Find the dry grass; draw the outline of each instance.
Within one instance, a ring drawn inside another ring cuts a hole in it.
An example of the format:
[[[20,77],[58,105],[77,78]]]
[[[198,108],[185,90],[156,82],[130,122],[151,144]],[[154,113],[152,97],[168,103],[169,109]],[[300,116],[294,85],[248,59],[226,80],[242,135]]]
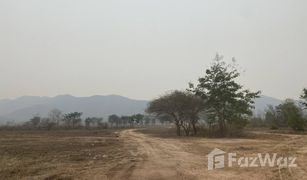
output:
[[[186,161],[182,164],[180,166],[188,165],[189,158],[194,160],[189,163],[199,165],[194,169],[198,174],[187,179],[284,179],[307,179],[307,135],[304,133],[295,133],[291,131],[274,131],[262,129],[255,131],[251,129],[248,129],[245,137],[237,138],[213,138],[191,137],[177,137],[169,134],[175,133],[174,129],[143,129],[135,131],[151,137],[151,142],[158,144],[159,141],[164,143],[165,145],[173,145],[182,152],[189,153]],[[297,157],[298,168],[283,168],[279,169],[278,167],[252,168],[240,168],[236,167],[232,168],[227,168],[215,171],[207,171],[207,162],[206,155],[211,152],[215,147],[227,152],[236,153],[238,157],[244,156],[251,157],[256,157],[258,152],[263,154],[268,153],[272,154],[276,152],[280,158],[280,156],[289,157]],[[174,157],[174,161],[180,162],[184,157],[184,155],[179,155],[182,157]],[[185,174],[191,174],[192,170],[185,172]],[[169,160],[165,159],[165,161],[171,161],[169,158]],[[166,151],[170,152],[171,148]],[[159,148],[163,150],[163,146]]]
[[[124,149],[123,143],[119,139],[114,131],[106,130],[100,131],[72,130],[70,131],[0,131],[0,175],[1,179],[75,179],[90,176],[94,177],[97,173],[97,179],[106,178],[107,176],[107,171],[117,165],[118,162],[124,157],[129,156],[128,152]]]
[[[307,136],[303,134],[285,134],[284,132],[258,131],[249,132],[245,138],[224,138],[176,137],[174,129],[144,129],[140,130],[102,130],[94,130],[90,131],[82,130],[56,131],[0,131],[0,179],[122,179],[242,179],[306,179],[307,171]],[[206,155],[214,148],[219,148],[227,152],[234,152],[239,155],[252,156],[258,153],[277,153],[281,155],[296,156],[299,167],[291,169],[285,168],[227,168],[216,171],[208,171]]]

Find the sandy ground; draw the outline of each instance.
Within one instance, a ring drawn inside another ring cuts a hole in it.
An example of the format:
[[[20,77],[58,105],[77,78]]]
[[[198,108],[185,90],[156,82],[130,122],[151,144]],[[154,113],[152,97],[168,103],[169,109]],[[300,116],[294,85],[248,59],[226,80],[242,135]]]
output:
[[[135,156],[134,161],[124,165],[110,178],[115,179],[134,179],[138,180],[149,179],[168,179],[166,180],[179,179],[307,179],[307,138],[303,135],[289,135],[266,133],[261,132],[253,138],[245,139],[216,139],[194,138],[167,138],[156,136],[154,134],[146,134],[138,132],[134,130],[126,130],[121,132],[120,138],[124,140],[126,144],[136,144],[137,148],[136,151],[130,151],[131,155]],[[207,159],[206,155],[215,148],[219,148],[227,152],[233,152],[240,155],[253,156],[257,153],[276,153],[287,156],[295,156],[298,158],[297,162],[298,168],[280,168],[276,167],[268,168],[243,168],[235,167],[209,171],[207,168]]]
[[[36,131],[15,131],[10,132],[0,131],[0,179],[44,179],[48,180],[55,179],[72,179],[109,180],[163,180],[175,180],[237,179],[299,179],[307,179],[307,135],[273,133],[265,131],[257,131],[244,138],[235,138],[213,139],[197,137],[177,137],[167,129],[147,129],[141,130],[125,129],[127,130],[75,131],[56,131],[52,132]],[[294,168],[267,167],[261,168],[243,168],[235,167],[209,171],[207,167],[207,156],[214,148],[218,148],[226,152],[237,153],[237,156],[255,156],[259,153],[277,153],[282,156],[296,156],[298,167]]]

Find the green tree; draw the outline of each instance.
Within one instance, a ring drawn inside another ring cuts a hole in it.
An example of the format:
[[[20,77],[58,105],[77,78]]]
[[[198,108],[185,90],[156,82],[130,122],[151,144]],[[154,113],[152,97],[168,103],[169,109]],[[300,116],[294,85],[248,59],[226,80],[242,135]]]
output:
[[[242,129],[247,123],[247,117],[252,115],[252,106],[254,98],[257,98],[261,91],[255,92],[250,92],[249,90],[243,89],[243,86],[237,83],[236,80],[240,75],[237,69],[235,64],[235,60],[233,58],[233,64],[227,64],[223,61],[223,57],[217,54],[210,68],[206,70],[206,73],[204,77],[199,78],[196,88],[191,82],[189,90],[193,92],[197,95],[201,97],[206,101],[207,107],[207,114],[208,120],[211,125],[217,124],[219,128],[220,135],[225,136],[228,129]]]
[[[103,122],[103,118],[101,117],[102,118],[96,117],[93,118],[95,123],[96,123],[96,127],[100,128],[104,128],[104,129],[108,128],[108,127],[107,123]]]
[[[113,128],[114,124],[115,124],[118,129],[119,121],[120,117],[114,114],[112,116],[111,114],[108,118],[108,122],[109,122]]]
[[[276,108],[280,114],[280,118],[283,118],[293,130],[298,131],[303,131],[305,127],[306,123],[304,118],[303,116],[303,112],[301,108],[297,106],[293,100],[287,100],[282,104],[280,105]]]
[[[90,128],[96,126],[97,126],[96,119],[97,118],[89,117],[85,119],[85,124],[86,128]]]
[[[30,126],[34,128],[38,128],[41,122],[41,117],[38,115],[34,116],[34,117],[30,119]]]
[[[149,113],[152,113],[158,116],[162,116],[166,115],[171,117],[176,126],[177,130],[177,135],[180,136],[181,134],[181,130],[182,128],[188,137],[193,126],[197,123],[198,119],[198,114],[205,109],[205,105],[204,101],[200,98],[188,92],[175,91],[170,93],[169,93],[151,101],[146,111]]]
[[[144,120],[144,115],[142,114],[136,114],[132,116],[133,120],[136,124],[142,124],[143,118]]]
[[[63,120],[66,126],[66,127],[71,128],[75,128],[81,125],[82,120],[81,117],[82,116],[82,112],[75,112],[71,113],[65,114]]]
[[[91,127],[92,121],[92,119],[90,118],[86,118],[85,121],[85,126],[87,129]]]

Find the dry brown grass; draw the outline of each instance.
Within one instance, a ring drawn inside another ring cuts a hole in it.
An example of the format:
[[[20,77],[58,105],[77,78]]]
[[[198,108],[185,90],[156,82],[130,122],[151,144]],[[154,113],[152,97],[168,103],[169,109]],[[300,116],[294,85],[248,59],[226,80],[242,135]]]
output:
[[[123,144],[119,139],[114,131],[108,130],[97,131],[75,130],[71,130],[69,131],[0,131],[0,175],[1,179],[82,179],[89,176],[93,177],[97,176],[97,179],[107,178],[107,171],[117,165],[118,162],[123,158],[130,156],[124,148]]]
[[[250,132],[245,138],[225,138],[177,137],[172,129],[145,129],[141,130],[100,130],[38,131],[0,131],[0,179],[98,179],[194,179],[307,179],[307,136],[303,134],[285,134],[284,132],[258,131]],[[258,153],[277,153],[281,155],[294,156],[298,157],[298,168],[246,168],[227,168],[215,171],[208,171],[206,155],[215,148],[219,148],[227,152],[234,152],[239,155],[252,156]]]

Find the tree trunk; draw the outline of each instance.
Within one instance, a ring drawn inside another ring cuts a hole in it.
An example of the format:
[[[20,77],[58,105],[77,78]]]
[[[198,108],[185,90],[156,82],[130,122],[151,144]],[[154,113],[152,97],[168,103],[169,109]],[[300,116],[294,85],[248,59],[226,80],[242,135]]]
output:
[[[197,131],[196,124],[193,120],[192,126],[194,135],[197,135]]]
[[[190,134],[190,132],[189,128],[184,128],[185,134],[187,136],[191,135]]]
[[[186,136],[189,136],[190,134],[191,127],[191,123],[190,122],[188,123],[182,123],[181,125],[184,131]]]
[[[226,134],[226,127],[225,122],[222,118],[220,121],[219,119],[219,127],[221,135],[222,136],[224,137]]]
[[[177,134],[177,136],[181,136],[181,128],[178,121],[177,123],[176,121]]]

